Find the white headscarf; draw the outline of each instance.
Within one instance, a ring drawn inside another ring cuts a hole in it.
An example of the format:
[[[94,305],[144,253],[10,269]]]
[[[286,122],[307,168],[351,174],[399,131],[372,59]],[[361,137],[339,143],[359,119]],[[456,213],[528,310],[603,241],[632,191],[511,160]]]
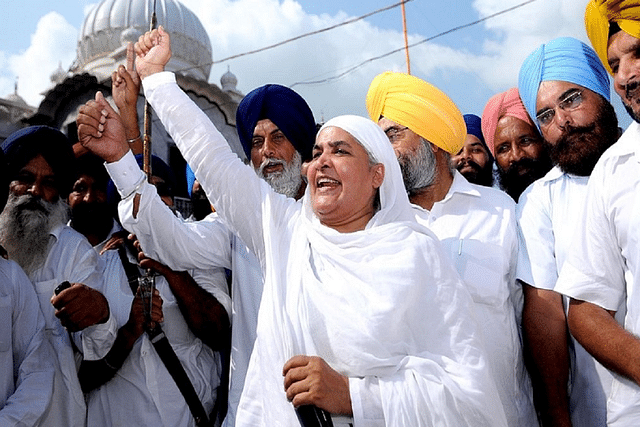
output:
[[[470,311],[471,299],[432,233],[415,223],[394,152],[382,130],[370,120],[354,116],[341,116],[327,122],[324,127],[338,127],[348,132],[385,167],[385,177],[380,189],[380,208],[363,231],[342,233],[322,225],[312,211],[307,189],[301,213],[285,221],[271,210],[271,199],[267,197],[263,205],[264,232],[266,259],[265,284],[258,322],[258,332],[236,421],[238,426],[294,426],[298,424],[293,408],[284,395],[282,369],[287,359],[299,354],[320,356],[335,370],[351,378],[375,378],[379,383],[386,426],[453,425],[500,426],[505,424],[496,390],[489,377]]]
[[[380,209],[367,225],[367,229],[395,221],[411,221],[413,216],[408,197],[405,189],[399,164],[388,138],[379,126],[370,120],[363,117],[351,115],[343,115],[332,119],[322,126],[318,133],[319,135],[325,128],[336,127],[347,132],[357,140],[373,157],[375,161],[383,164],[385,169],[385,177],[380,189]],[[311,220],[315,215],[311,209],[311,203],[308,186],[304,200],[306,217]]]

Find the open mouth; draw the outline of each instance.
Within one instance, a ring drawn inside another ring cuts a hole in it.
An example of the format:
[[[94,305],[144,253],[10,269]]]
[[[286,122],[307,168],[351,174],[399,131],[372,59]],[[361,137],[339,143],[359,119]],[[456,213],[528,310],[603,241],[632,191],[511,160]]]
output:
[[[316,183],[316,187],[319,189],[326,188],[332,188],[336,187],[341,184],[340,183],[339,181],[326,177],[322,177],[317,179]]]

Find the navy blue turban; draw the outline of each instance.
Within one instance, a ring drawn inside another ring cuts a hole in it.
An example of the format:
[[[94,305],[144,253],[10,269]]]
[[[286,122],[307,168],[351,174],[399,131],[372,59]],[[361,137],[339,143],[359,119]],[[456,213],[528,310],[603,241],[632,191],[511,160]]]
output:
[[[472,135],[479,139],[487,151],[490,158],[493,158],[492,154],[487,145],[484,139],[481,126],[481,118],[474,114],[466,114],[463,116],[466,126],[467,130],[467,134]]]
[[[166,187],[164,188],[158,188],[158,193],[162,195],[174,196],[176,189],[176,180],[175,175],[171,168],[160,158],[152,154],[151,159],[151,174],[164,180]],[[140,168],[143,168],[143,154],[136,154],[135,158]]]
[[[7,173],[10,180],[14,179],[22,168],[38,155],[42,155],[54,172],[56,186],[61,197],[66,198],[71,190],[76,178],[76,168],[75,158],[71,144],[65,135],[59,130],[46,126],[31,126],[12,133],[1,145],[8,164]]]
[[[310,108],[301,96],[289,88],[275,84],[267,84],[252,91],[243,98],[238,107],[236,115],[237,130],[239,138],[247,157],[251,159],[251,147],[254,130],[258,120],[269,119],[280,129],[300,154],[303,161],[310,159],[313,146],[315,142],[316,130],[316,124]]]
[[[542,45],[527,57],[520,68],[518,87],[521,99],[529,115],[533,118],[536,125],[540,129],[536,119],[536,102],[540,83],[544,81],[563,81],[579,85],[601,95],[608,101],[610,97],[610,88],[608,74],[594,50],[579,40],[568,37],[560,37]]]
[[[7,200],[8,195],[9,183],[9,178],[7,174],[7,165],[4,153],[1,149],[0,152],[0,212],[3,210]]]

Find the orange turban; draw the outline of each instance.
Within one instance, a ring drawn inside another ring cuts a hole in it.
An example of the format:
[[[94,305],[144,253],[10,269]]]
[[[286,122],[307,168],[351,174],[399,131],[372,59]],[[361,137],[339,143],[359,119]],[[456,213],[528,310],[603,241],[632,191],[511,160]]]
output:
[[[495,148],[494,141],[496,129],[499,121],[503,116],[510,116],[520,119],[534,127],[535,127],[522,102],[519,95],[518,89],[514,87],[502,93],[495,95],[487,102],[482,115],[481,125],[485,141],[495,158]]]
[[[397,123],[410,129],[421,137],[452,154],[457,154],[463,146],[467,132],[463,116],[457,107],[449,97],[434,86],[420,79],[407,74],[394,72],[385,72],[375,77],[369,88],[366,99],[366,105],[370,118],[376,122],[383,116]]]
[[[607,55],[610,22],[616,22],[621,30],[634,37],[640,38],[640,0],[591,0],[587,6],[585,14],[585,23],[587,34],[595,51],[603,64],[609,73],[613,74],[611,69],[608,64]]]

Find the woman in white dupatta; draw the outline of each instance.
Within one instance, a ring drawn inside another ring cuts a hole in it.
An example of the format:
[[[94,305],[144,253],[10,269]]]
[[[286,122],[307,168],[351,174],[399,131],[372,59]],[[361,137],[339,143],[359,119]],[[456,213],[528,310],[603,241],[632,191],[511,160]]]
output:
[[[487,372],[482,348],[471,313],[471,299],[431,232],[414,223],[399,166],[387,137],[374,122],[358,116],[342,116],[328,121],[319,132],[307,172],[308,188],[300,203],[278,194],[237,158],[211,122],[177,85],[172,73],[161,72],[170,58],[169,37],[162,29],[145,34],[136,45],[138,73],[144,78],[145,95],[191,166],[220,215],[257,255],[263,266],[265,280],[255,344],[236,420],[236,426],[299,426],[293,405],[313,404],[336,415],[352,416],[354,426],[502,426],[506,423],[497,392]],[[129,155],[117,116],[100,95],[83,107],[78,118],[78,135],[83,145],[110,162],[124,162]]]

